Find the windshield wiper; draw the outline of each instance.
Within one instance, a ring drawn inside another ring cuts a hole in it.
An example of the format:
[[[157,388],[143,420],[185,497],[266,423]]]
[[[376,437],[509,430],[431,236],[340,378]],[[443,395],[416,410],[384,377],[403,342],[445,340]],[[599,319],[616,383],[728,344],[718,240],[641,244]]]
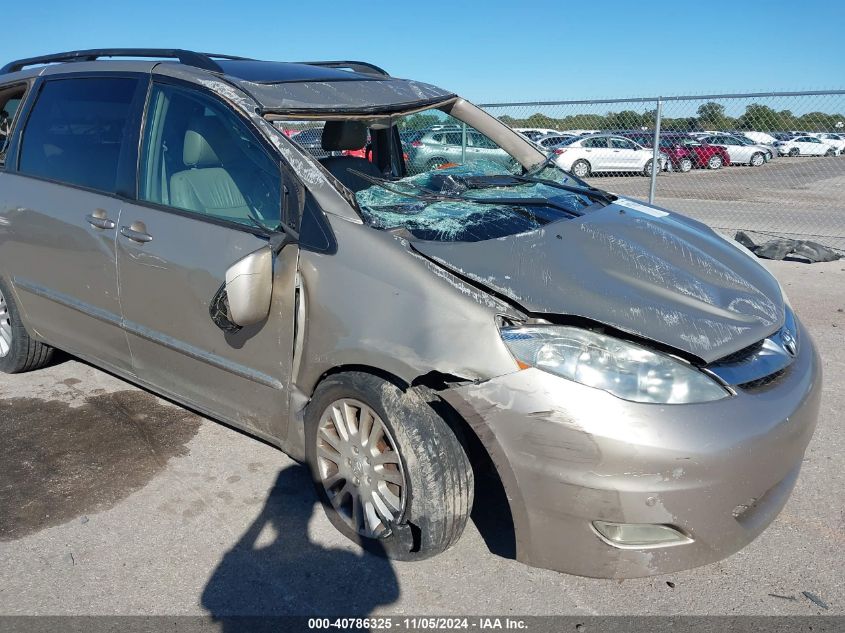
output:
[[[417,194],[404,191],[394,185],[392,181],[367,174],[348,168],[349,172],[369,182],[395,194],[432,202],[450,202],[483,204],[487,205],[522,206],[539,206],[556,209],[575,217],[583,215],[580,211],[558,204],[545,198],[471,198],[445,195],[418,185],[409,185],[421,192]]]
[[[548,179],[531,177],[527,175],[514,175],[513,178],[526,182],[541,184],[551,187],[561,189],[566,191],[583,195],[592,199],[610,204],[619,198],[615,195],[600,189],[592,187],[581,187],[559,183],[553,180]]]

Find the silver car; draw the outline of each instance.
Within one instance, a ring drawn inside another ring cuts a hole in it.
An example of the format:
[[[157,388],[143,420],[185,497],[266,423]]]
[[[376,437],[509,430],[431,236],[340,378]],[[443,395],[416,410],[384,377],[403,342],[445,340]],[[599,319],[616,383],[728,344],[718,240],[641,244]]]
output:
[[[586,576],[633,577],[673,571],[720,560],[750,543],[777,516],[793,488],[818,415],[821,370],[813,343],[774,279],[747,250],[682,215],[589,186],[561,169],[534,144],[454,93],[392,76],[365,62],[276,63],[174,50],[80,50],[13,62],[0,69],[0,105],[11,122],[0,149],[0,370],[16,373],[44,367],[56,347],[274,444],[311,468],[315,488],[332,523],[351,540],[398,559],[417,560],[441,553],[459,540],[473,506],[475,474],[489,471],[504,485],[516,536],[516,557],[529,564]],[[491,154],[454,153],[412,175],[400,131],[424,119],[450,135],[458,125]],[[280,131],[303,119],[322,126],[320,160]]]
[[[762,165],[772,158],[774,151],[767,146],[755,144],[747,139],[725,134],[712,135],[700,137],[699,141],[712,145],[722,147],[727,151],[732,165],[741,164],[747,164],[751,166],[757,167]]]
[[[464,132],[457,126],[425,132],[411,146],[408,164],[410,170],[417,173],[441,167],[446,164],[459,163],[478,158],[483,158],[499,164],[508,170],[517,164],[512,157],[483,135],[473,130]]]

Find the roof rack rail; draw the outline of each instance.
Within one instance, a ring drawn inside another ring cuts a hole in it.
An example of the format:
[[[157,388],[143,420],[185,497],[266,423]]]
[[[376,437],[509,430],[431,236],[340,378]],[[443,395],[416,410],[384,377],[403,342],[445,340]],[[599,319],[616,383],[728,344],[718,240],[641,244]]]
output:
[[[391,77],[385,70],[373,64],[367,62],[346,60],[339,60],[337,61],[319,61],[297,62],[303,64],[332,68],[347,69],[360,73],[387,77]]]
[[[202,53],[180,49],[114,48],[116,49],[100,49],[80,50],[23,59],[13,61],[0,68],[0,75],[18,71],[29,66],[62,62],[94,61],[103,57],[144,57],[177,59],[180,63],[215,72],[223,72],[222,68],[213,59],[242,60],[248,58],[216,54]]]

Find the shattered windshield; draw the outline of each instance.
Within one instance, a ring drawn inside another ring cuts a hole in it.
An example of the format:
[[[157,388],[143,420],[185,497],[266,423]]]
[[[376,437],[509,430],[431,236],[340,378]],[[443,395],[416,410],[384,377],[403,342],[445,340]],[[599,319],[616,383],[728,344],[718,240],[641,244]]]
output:
[[[562,190],[539,181],[523,181],[511,177],[494,162],[476,161],[471,164],[450,166],[382,184],[376,184],[357,193],[356,198],[366,221],[372,227],[382,229],[404,229],[417,239],[443,241],[480,241],[535,230],[551,222],[581,215],[583,210],[595,202],[583,194]]]
[[[395,231],[420,240],[475,242],[531,231],[553,222],[582,215],[588,207],[608,204],[614,197],[589,186],[556,166],[554,152],[549,152],[546,159],[524,165],[485,134],[446,112],[446,106],[403,115],[362,117],[306,122],[286,121],[278,125],[297,143],[316,158],[341,183],[354,194],[365,223],[375,229]]]
[[[356,192],[356,198],[365,220],[372,227],[385,230],[405,230],[416,239],[442,241],[480,241],[535,230],[551,222],[581,215],[583,209],[596,203],[588,195],[555,187],[554,181],[575,186],[584,185],[549,163],[530,173],[506,151],[481,132],[440,110],[432,109],[399,118],[396,123],[399,128],[406,176],[379,182],[369,179],[371,186]]]

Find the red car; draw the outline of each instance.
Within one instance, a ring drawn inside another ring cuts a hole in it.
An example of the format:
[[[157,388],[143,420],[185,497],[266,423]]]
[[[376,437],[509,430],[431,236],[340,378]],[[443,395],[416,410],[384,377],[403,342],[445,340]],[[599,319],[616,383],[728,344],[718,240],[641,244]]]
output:
[[[690,171],[693,167],[700,168],[716,169],[730,165],[730,157],[724,148],[699,142],[697,139],[681,133],[667,133],[660,136],[660,151],[670,158],[674,170],[684,172]],[[632,132],[623,135],[646,147],[653,147],[653,134],[645,132],[640,133]]]

